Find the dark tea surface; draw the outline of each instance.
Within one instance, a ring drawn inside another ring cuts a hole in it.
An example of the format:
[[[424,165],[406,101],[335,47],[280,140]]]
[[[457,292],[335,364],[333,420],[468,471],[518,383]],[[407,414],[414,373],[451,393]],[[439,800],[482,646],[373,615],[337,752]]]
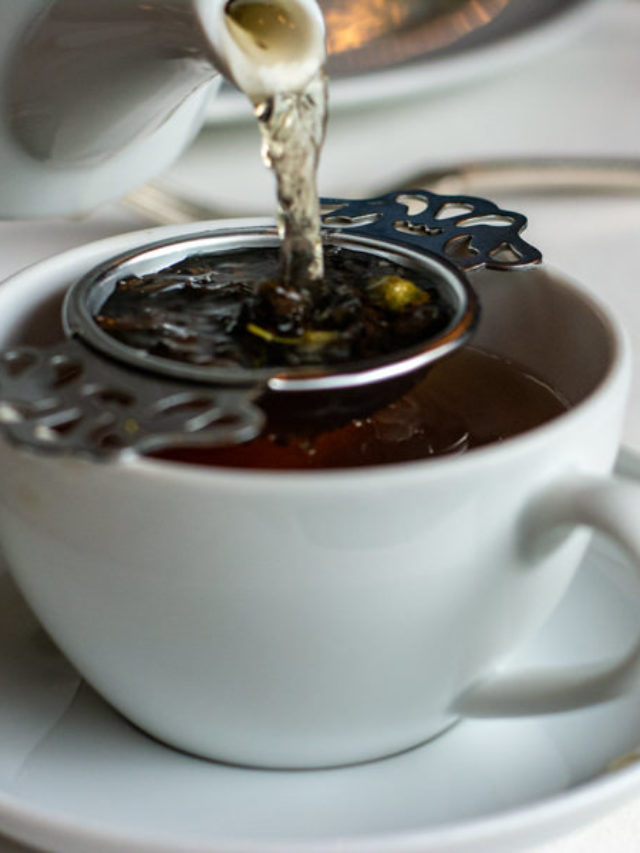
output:
[[[277,248],[248,249],[225,254],[192,256],[152,274],[123,277],[93,318],[103,331],[131,347],[157,356],[201,366],[253,368],[345,363],[392,353],[432,339],[449,324],[454,312],[427,271],[405,267],[384,257],[331,245],[324,247],[325,278],[314,285],[313,292],[290,288],[279,278],[280,254]]]
[[[559,394],[521,367],[489,353],[468,347],[435,364],[424,379],[404,396],[370,416],[354,420],[333,430],[314,432],[313,427],[291,429],[273,420],[268,423],[262,435],[249,443],[226,448],[174,449],[155,454],[155,458],[217,467],[271,470],[335,469],[382,465],[463,453],[470,449],[505,440],[542,424],[565,412],[568,406]]]

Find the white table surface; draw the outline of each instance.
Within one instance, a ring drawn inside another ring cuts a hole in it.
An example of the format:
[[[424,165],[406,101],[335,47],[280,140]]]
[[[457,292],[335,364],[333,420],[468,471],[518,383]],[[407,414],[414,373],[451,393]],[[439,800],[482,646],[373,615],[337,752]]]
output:
[[[590,20],[587,27],[562,48],[483,83],[405,102],[400,100],[377,107],[333,115],[321,173],[321,192],[326,195],[363,196],[384,187],[406,185],[405,177],[431,166],[483,157],[526,155],[640,155],[640,3],[635,0],[611,0]],[[637,354],[634,386],[624,436],[625,445],[640,451],[640,268],[637,261],[640,242],[640,197],[503,198],[493,193],[494,199],[530,216],[529,240],[543,249],[547,260],[605,299],[627,328]],[[248,124],[208,127],[164,179],[166,183],[201,199],[206,198],[232,210],[271,213],[272,184],[258,160],[256,129]],[[82,220],[0,224],[0,279],[37,260],[84,242],[147,225],[147,221],[114,203]],[[636,853],[640,848],[640,798],[570,836],[536,847],[532,853]],[[26,849],[0,837],[0,853],[17,853]]]

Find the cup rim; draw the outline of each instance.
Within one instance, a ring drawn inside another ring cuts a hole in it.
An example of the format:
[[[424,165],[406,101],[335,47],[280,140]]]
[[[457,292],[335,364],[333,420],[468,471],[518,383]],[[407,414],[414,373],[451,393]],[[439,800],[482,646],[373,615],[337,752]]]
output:
[[[582,419],[621,383],[626,386],[630,370],[630,348],[627,334],[607,306],[564,274],[552,268],[544,267],[554,284],[568,291],[598,317],[605,331],[611,350],[610,360],[601,379],[585,398],[564,413],[541,425],[499,442],[472,449],[464,454],[397,462],[374,466],[361,466],[346,468],[302,470],[266,470],[217,467],[132,455],[113,461],[103,462],[76,457],[74,461],[103,466],[137,475],[205,484],[214,479],[217,484],[239,490],[284,488],[288,490],[355,489],[372,480],[390,484],[398,480],[414,480],[429,476],[429,472],[439,476],[448,469],[463,474],[497,460],[505,460],[546,443]],[[5,298],[24,288],[23,278],[31,278],[30,289],[34,290],[33,277],[50,278],[70,264],[83,265],[81,274],[112,255],[154,241],[171,239],[222,227],[273,226],[273,218],[254,218],[211,221],[149,228],[126,233],[81,245],[30,265],[5,280],[0,291],[0,307]],[[20,447],[19,451],[54,463],[70,457],[51,455]],[[42,290],[43,299],[63,290],[59,283]]]

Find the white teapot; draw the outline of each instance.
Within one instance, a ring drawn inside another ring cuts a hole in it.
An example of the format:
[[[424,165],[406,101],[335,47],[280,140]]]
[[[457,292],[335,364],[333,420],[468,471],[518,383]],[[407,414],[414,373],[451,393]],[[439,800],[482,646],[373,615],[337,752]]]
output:
[[[201,125],[204,104],[224,74],[253,99],[285,89],[301,89],[325,59],[323,16],[315,0],[55,0],[0,0],[0,218],[19,218],[82,213],[107,200],[118,197],[164,170],[177,156]]]

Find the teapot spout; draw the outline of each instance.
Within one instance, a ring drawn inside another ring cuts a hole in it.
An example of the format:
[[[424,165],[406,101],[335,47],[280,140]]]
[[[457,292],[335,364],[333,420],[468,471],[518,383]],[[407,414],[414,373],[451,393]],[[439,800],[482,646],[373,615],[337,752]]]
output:
[[[211,61],[218,69],[254,102],[283,91],[301,91],[326,60],[325,27],[322,13],[316,0],[193,0],[212,48]]]

